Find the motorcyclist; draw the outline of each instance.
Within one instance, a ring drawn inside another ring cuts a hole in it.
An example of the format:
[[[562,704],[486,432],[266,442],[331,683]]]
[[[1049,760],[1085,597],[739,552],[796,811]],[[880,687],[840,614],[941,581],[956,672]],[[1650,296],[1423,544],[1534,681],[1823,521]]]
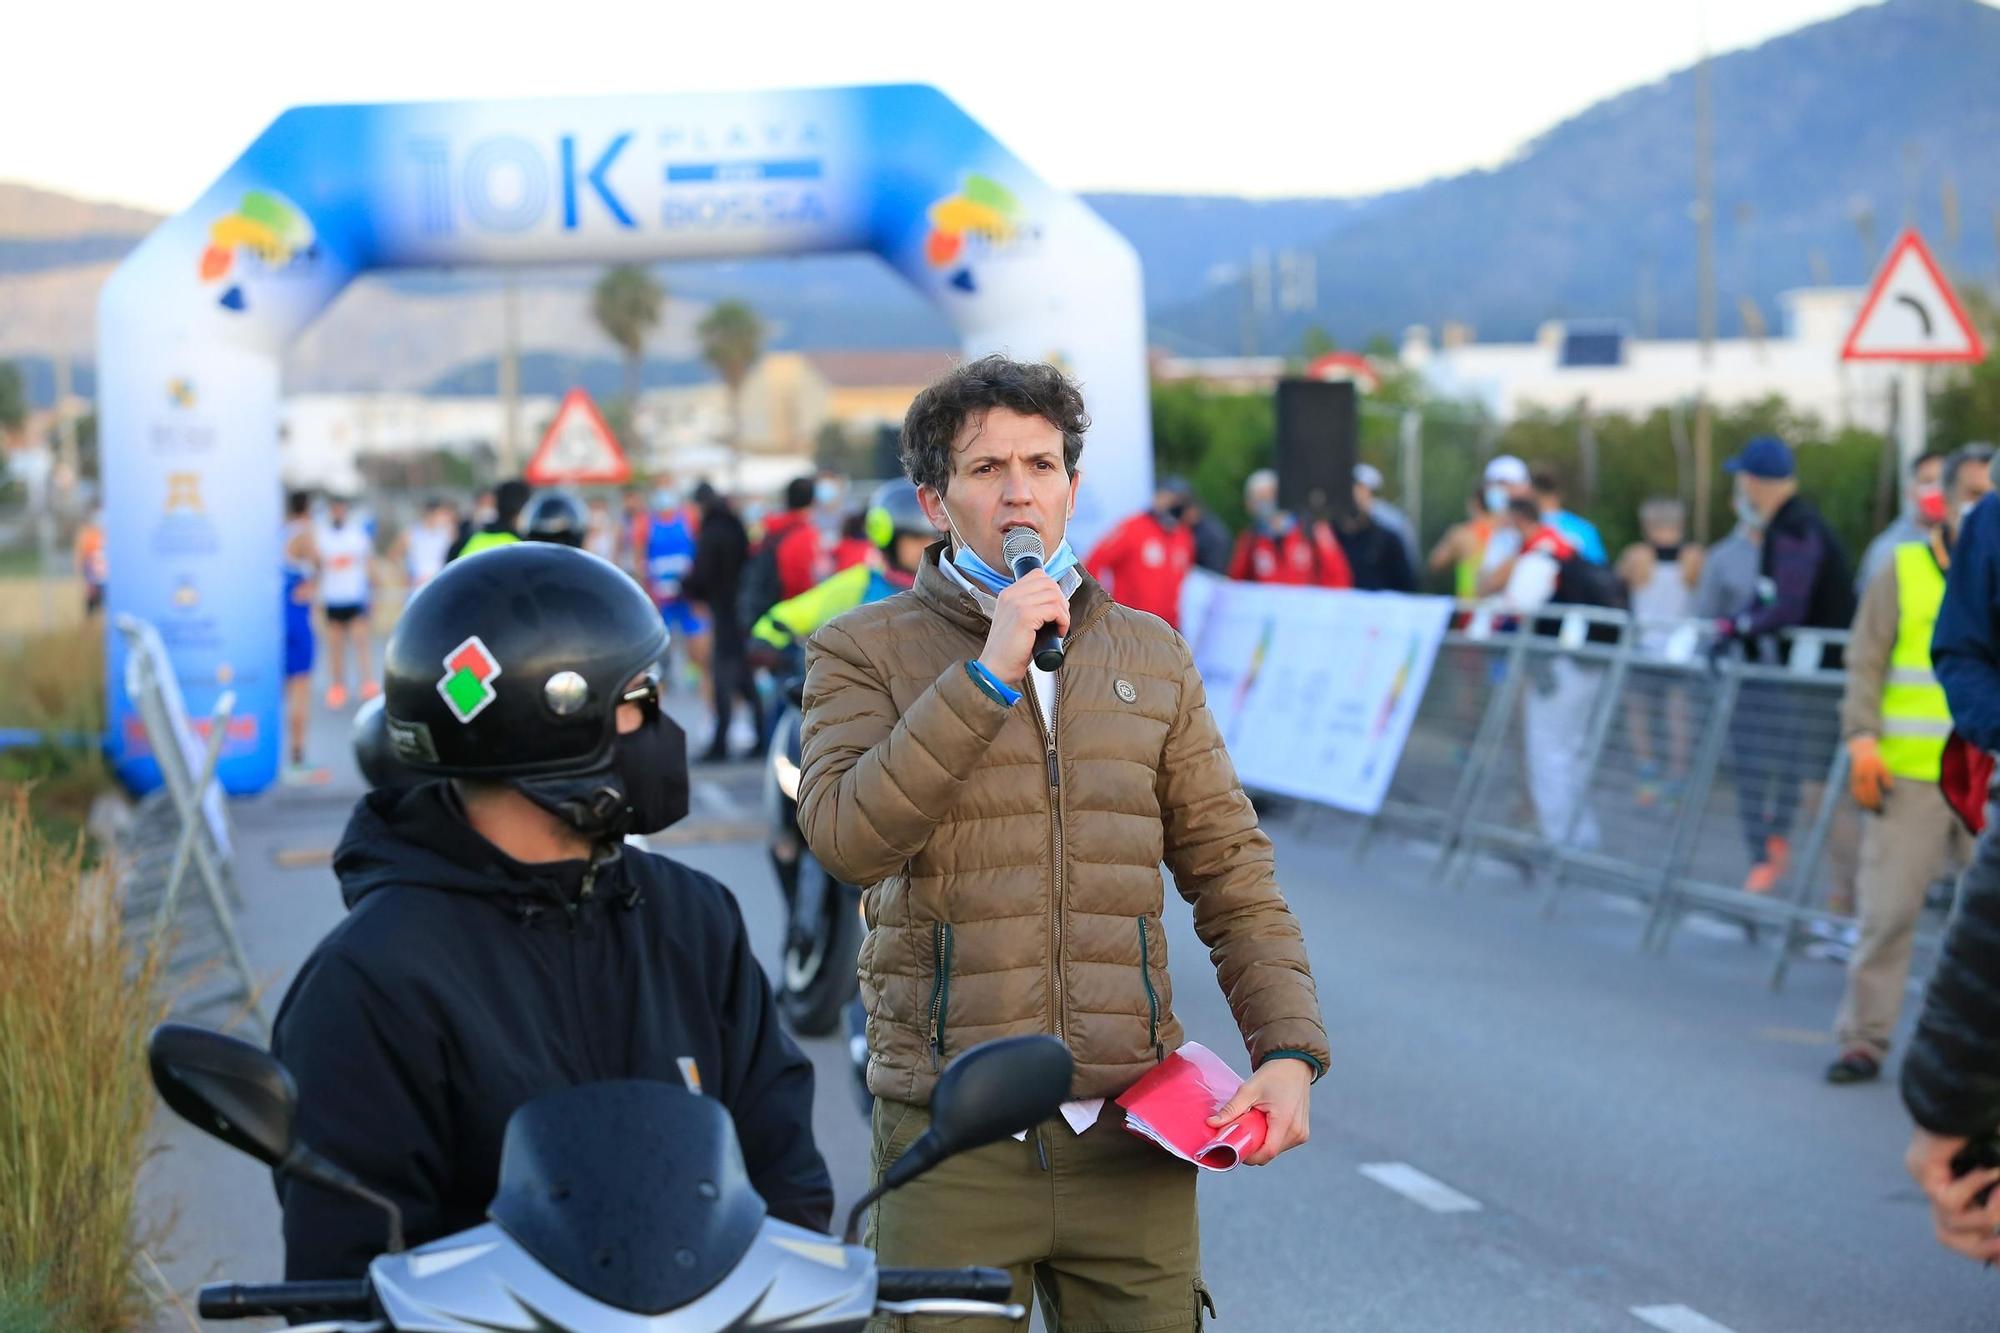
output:
[[[503,1130],[513,1110],[547,1090],[608,1079],[658,1079],[707,1093],[732,1112],[752,1182],[775,1217],[823,1231],[833,1206],[829,1174],[812,1140],[812,1066],[784,1032],[733,896],[713,878],[621,841],[665,828],[688,810],[685,735],[660,709],[658,663],[667,632],[645,591],[605,560],[561,545],[527,541],[447,566],[410,605],[386,647],[383,725],[398,762],[429,780],[374,790],[357,805],[333,862],[349,912],[306,962],[279,1012],[272,1049],[297,1078],[299,1139],[398,1204],[412,1245],[478,1225],[494,1192]],[[357,1277],[384,1244],[383,1219],[365,1205],[281,1175],[289,1279]]]
[[[803,593],[774,605],[751,629],[753,660],[761,659],[763,665],[795,660],[806,639],[824,624],[853,607],[878,600],[911,587],[925,549],[940,536],[922,510],[914,483],[900,479],[882,484],[871,497],[866,516],[867,532],[878,553],[874,558],[838,572]]]
[[[524,514],[524,535],[527,540],[549,542],[578,548],[582,546],[589,519],[584,507],[574,496],[564,490],[542,492],[532,500]]]

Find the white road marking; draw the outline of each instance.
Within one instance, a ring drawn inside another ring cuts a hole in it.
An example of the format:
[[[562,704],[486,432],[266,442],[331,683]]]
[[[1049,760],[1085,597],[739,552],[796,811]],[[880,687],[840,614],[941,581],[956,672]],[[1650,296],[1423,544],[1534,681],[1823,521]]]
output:
[[[740,818],[741,811],[739,807],[718,783],[698,781],[691,785],[690,793],[693,805],[708,817],[725,820]]]
[[[1733,1333],[1727,1327],[1714,1321],[1685,1305],[1674,1304],[1658,1306],[1634,1307],[1629,1312],[1644,1323],[1665,1333]]]
[[[1389,1162],[1359,1165],[1360,1174],[1434,1212],[1443,1213],[1478,1212],[1483,1207],[1479,1202],[1455,1190],[1407,1163]]]

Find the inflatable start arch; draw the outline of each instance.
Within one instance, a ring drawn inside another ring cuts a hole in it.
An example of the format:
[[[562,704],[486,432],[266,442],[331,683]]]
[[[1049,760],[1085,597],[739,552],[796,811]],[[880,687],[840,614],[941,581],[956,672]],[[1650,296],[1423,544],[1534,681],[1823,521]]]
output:
[[[381,268],[647,261],[874,250],[952,318],[970,355],[996,350],[1062,364],[1082,381],[1094,421],[1076,530],[1080,543],[1149,496],[1151,480],[1142,290],[1137,256],[1124,240],[1078,200],[1047,186],[935,89],[898,86],[741,95],[294,108],[280,116],[193,208],[161,225],[114,273],[101,297],[98,384],[111,576],[107,607],[157,624],[196,717],[227,687],[240,700],[220,768],[232,792],[261,790],[277,774],[281,690],[279,392],[284,350],[357,274]],[[108,635],[112,739],[122,775],[145,787],[158,777],[122,687],[123,645]]]

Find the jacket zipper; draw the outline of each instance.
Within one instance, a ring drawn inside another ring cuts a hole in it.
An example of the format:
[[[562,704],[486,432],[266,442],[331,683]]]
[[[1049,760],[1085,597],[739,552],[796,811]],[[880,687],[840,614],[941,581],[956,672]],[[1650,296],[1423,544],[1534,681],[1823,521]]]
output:
[[[1051,905],[1051,941],[1050,976],[1053,1034],[1066,1043],[1065,1001],[1062,985],[1062,922],[1065,874],[1062,791],[1060,780],[1057,734],[1059,727],[1061,687],[1061,674],[1053,675],[1051,708],[1047,719],[1042,716],[1031,670],[1024,683],[1035,705],[1035,721],[1043,736],[1050,798],[1053,893]],[[1104,614],[1101,610],[1086,621],[1073,625],[1067,639],[1071,643]]]
[[[1149,1020],[1148,1045],[1154,1050],[1156,1061],[1165,1059],[1158,1039],[1159,1019],[1159,1006],[1157,994],[1150,976],[1150,960],[1147,921],[1143,915],[1137,918],[1141,958],[1140,967],[1148,1004]]]
[[[564,902],[568,923],[566,940],[569,951],[572,1014],[577,1034],[577,1048],[590,1079],[601,1078],[600,1062],[592,1045],[592,1034],[584,1018],[583,985],[582,978],[583,964],[581,955],[589,930],[582,918],[582,905],[592,897],[597,866],[594,861],[587,866],[575,898]]]
[[[943,1025],[948,1002],[948,992],[952,947],[952,927],[949,923],[938,922],[933,925],[934,967],[934,981],[930,1009],[929,1038],[934,1071],[941,1067],[943,1051]]]
[[[1060,774],[1057,741],[1061,680],[1059,675],[1053,677],[1051,708],[1046,720],[1041,711],[1032,674],[1025,682],[1035,705],[1035,716],[1044,740],[1046,772],[1050,795],[1052,870],[1050,981],[1053,1032],[1058,1038],[1066,1041],[1065,1002],[1062,986],[1062,922],[1065,872]]]

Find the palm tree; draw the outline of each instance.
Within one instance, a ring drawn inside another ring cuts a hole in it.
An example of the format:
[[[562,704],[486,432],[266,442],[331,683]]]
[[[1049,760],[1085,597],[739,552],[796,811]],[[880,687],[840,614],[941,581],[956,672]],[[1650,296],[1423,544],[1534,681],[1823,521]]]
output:
[[[617,265],[607,270],[594,288],[593,315],[601,330],[621,349],[625,360],[624,396],[629,411],[635,412],[640,385],[645,341],[661,321],[668,293],[650,270],[638,265]]]
[[[697,330],[704,358],[717,370],[729,391],[731,414],[730,449],[732,489],[738,478],[742,429],[741,389],[750,371],[760,357],[765,330],[760,319],[752,308],[737,299],[717,302],[700,323]]]

